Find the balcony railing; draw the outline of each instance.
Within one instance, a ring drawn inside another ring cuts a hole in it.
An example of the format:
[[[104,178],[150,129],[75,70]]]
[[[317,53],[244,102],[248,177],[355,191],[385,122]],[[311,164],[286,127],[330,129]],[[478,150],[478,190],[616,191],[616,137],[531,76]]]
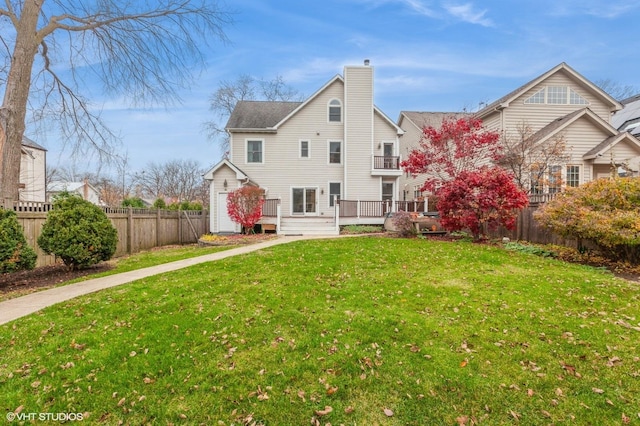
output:
[[[400,156],[374,156],[374,170],[400,170]]]

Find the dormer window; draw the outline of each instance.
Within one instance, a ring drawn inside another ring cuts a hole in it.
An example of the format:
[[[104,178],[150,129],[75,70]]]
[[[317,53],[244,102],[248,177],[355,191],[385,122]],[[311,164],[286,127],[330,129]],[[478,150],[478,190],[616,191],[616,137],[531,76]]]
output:
[[[328,109],[328,116],[329,122],[336,122],[338,123],[342,121],[342,106],[341,101],[337,99],[334,99],[329,102]]]
[[[539,90],[523,102],[526,104],[547,104],[564,105],[568,104],[573,105],[588,105],[588,101],[571,88],[567,86],[547,86]]]

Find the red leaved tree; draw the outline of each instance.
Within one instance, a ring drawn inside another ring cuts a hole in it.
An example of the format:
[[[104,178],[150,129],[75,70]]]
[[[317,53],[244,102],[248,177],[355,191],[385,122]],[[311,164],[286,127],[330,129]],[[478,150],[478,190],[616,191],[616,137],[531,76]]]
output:
[[[501,157],[501,146],[499,142],[500,136],[497,132],[489,131],[483,128],[481,120],[470,117],[461,118],[444,118],[441,127],[437,129],[431,126],[425,127],[418,147],[410,152],[407,159],[400,163],[404,170],[414,176],[425,174],[426,180],[421,190],[431,192],[441,185],[453,179],[461,172],[477,170],[483,166],[496,161]]]
[[[444,119],[439,129],[430,126],[424,128],[419,147],[411,151],[408,158],[400,164],[406,172],[415,176],[424,175],[425,181],[420,191],[432,192],[438,200],[436,205],[441,217],[441,223],[445,229],[450,231],[470,229],[475,239],[479,239],[484,224],[493,227],[501,224],[508,228],[514,226],[518,210],[526,206],[528,202],[526,194],[515,185],[513,175],[494,164],[502,157],[499,133],[484,129],[481,120],[470,117]]]
[[[494,230],[501,225],[509,229],[515,228],[518,211],[528,205],[528,198],[526,194],[515,182],[512,174],[497,166],[493,166],[474,171],[462,171],[452,180],[444,184],[438,192],[437,208],[441,216],[441,223],[444,228],[451,231],[469,229],[475,240],[479,239],[484,226],[486,225],[488,229]]]
[[[227,211],[230,218],[235,222],[241,225],[245,233],[252,232],[255,225],[262,216],[262,208],[265,201],[263,190],[257,187],[251,186],[245,186],[228,193],[227,198]]]

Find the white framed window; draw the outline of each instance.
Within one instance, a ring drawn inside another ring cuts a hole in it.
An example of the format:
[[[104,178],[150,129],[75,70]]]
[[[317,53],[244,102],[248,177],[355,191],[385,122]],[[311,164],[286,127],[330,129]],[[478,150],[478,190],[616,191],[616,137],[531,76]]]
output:
[[[337,99],[332,99],[328,105],[328,121],[331,122],[338,123],[342,122],[342,102]]]
[[[545,97],[546,92],[545,88],[543,88],[525,100],[524,104],[544,104],[546,95]]]
[[[578,187],[580,183],[580,166],[574,165],[567,165],[566,168],[566,186],[571,187]]]
[[[387,182],[383,181],[382,184],[382,200],[385,201],[393,201],[394,196],[394,183],[392,182]]]
[[[342,164],[342,141],[329,141],[328,146],[328,159],[329,164]]]
[[[341,182],[329,182],[328,186],[329,188],[329,207],[333,207],[335,203],[334,202],[334,198],[341,199]]]
[[[550,165],[548,168],[548,193],[557,193],[561,191],[562,177],[561,175],[562,171],[562,167],[559,165]]]
[[[567,104],[576,105],[587,105],[590,103],[571,88],[567,86],[547,86],[539,90],[524,101],[525,104],[548,104],[563,105]]]
[[[302,158],[310,158],[310,141],[308,140],[300,140],[299,143],[299,157]]]
[[[547,89],[547,104],[567,104],[567,86],[548,86]]]
[[[246,142],[246,163],[257,163],[259,164],[264,163],[264,141],[260,139],[248,139]]]

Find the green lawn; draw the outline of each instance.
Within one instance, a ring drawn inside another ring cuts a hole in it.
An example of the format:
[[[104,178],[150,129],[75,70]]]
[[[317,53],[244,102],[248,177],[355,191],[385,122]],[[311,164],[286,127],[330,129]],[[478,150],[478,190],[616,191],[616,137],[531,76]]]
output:
[[[561,424],[640,424],[640,288],[601,270],[473,243],[371,237],[301,241],[166,274],[66,302],[0,327],[0,402],[5,413],[83,413],[86,422],[108,424],[267,424],[271,425],[342,424],[354,425]]]

